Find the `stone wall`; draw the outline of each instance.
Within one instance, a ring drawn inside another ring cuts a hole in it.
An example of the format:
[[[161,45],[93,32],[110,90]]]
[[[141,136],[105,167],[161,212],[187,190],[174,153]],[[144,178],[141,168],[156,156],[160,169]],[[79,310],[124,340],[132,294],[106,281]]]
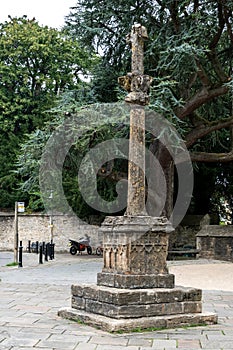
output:
[[[81,223],[76,216],[55,215],[53,216],[54,226],[54,242],[56,247],[56,251],[64,252],[69,250],[68,242],[69,238],[77,240],[83,236],[88,235],[91,239],[91,245],[93,249],[102,244],[102,236],[97,225],[89,225]],[[26,248],[28,241],[34,242],[38,240],[40,242],[44,241],[46,242],[50,241],[50,219],[48,215],[38,214],[19,214],[19,240],[23,240],[23,246]],[[170,234],[169,239],[169,250],[186,246],[196,246],[196,234],[203,233],[202,229],[203,225],[212,221],[206,216],[189,215],[185,217],[181,224],[177,227],[175,231]],[[14,213],[7,214],[0,214],[0,250],[13,250],[14,244]],[[212,252],[213,239],[209,237],[198,240],[204,258],[217,258],[215,253]],[[230,238],[225,237],[224,245],[229,251],[231,243],[228,242]],[[226,226],[210,225],[212,232],[214,227],[226,228],[231,226]],[[219,243],[215,243],[217,251],[219,251]]]
[[[195,248],[196,246],[196,235],[204,225],[218,223],[218,219],[215,215],[211,215],[205,214],[207,215],[186,215],[182,221],[174,231],[170,234],[169,239],[169,250],[180,248],[187,246]]]
[[[91,245],[94,249],[102,243],[100,234],[98,231],[98,226],[84,224],[79,221],[77,217],[73,216],[57,215],[53,215],[53,221],[54,225],[53,234],[56,252],[68,251],[69,249],[68,242],[69,238],[76,240],[86,235],[90,237],[91,241]],[[23,240],[23,246],[26,248],[28,241],[34,242],[38,240],[40,242],[46,242],[50,241],[51,236],[50,219],[48,215],[38,214],[18,214],[18,226],[19,240]],[[13,250],[14,244],[14,214],[0,214],[0,250]]]
[[[200,251],[199,256],[200,258],[213,259],[229,261],[233,261],[233,225],[204,225],[197,235],[197,247]]]

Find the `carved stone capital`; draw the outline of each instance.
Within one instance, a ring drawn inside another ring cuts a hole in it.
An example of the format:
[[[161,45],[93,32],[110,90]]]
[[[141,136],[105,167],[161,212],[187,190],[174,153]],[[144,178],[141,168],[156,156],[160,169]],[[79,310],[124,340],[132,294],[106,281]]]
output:
[[[147,105],[149,102],[149,94],[150,86],[153,80],[153,78],[148,75],[141,74],[137,72],[131,72],[133,73],[129,73],[125,76],[120,77],[118,78],[118,82],[129,94],[126,96],[125,101],[129,103],[137,104],[142,105]]]
[[[126,42],[131,46],[134,41],[138,41],[139,39],[146,40],[148,39],[148,35],[147,30],[145,27],[138,23],[135,23],[132,27],[131,31],[126,37]]]

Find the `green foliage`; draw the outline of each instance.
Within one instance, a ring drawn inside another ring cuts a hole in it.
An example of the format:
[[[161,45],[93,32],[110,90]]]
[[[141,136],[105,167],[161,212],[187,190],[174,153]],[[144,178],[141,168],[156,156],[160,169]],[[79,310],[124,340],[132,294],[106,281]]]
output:
[[[130,63],[130,50],[125,41],[125,37],[129,33],[134,22],[139,22],[147,27],[149,38],[145,46],[145,73],[154,77],[151,93],[150,108],[160,113],[172,122],[189,145],[190,151],[201,152],[226,152],[232,147],[229,128],[222,127],[222,123],[232,116],[232,22],[231,14],[232,1],[201,2],[192,0],[173,1],[159,0],[140,1],[126,0],[116,1],[78,0],[67,20],[64,34],[72,36],[72,43],[80,45],[91,54],[95,53],[101,56],[98,64],[92,71],[92,80],[88,87],[63,94],[61,99],[48,115],[55,116],[52,122],[40,131],[48,137],[56,126],[68,115],[76,115],[83,105],[95,102],[112,102],[123,97],[125,93],[118,86],[116,77],[124,75],[131,70]],[[91,124],[84,123],[83,136],[77,140],[66,159],[63,174],[63,183],[69,202],[84,216],[90,211],[79,195],[76,174],[81,159],[92,146],[117,134],[127,135],[127,130],[110,125],[96,130]],[[221,177],[216,165],[205,167],[200,165],[196,170],[195,202],[201,205],[204,212],[210,209],[210,199],[219,178],[218,194],[226,176],[229,186],[232,182],[232,176],[224,166]],[[25,190],[35,195],[39,194],[36,177],[40,158],[33,162],[35,156],[30,149],[36,141],[36,133],[21,152],[29,155],[30,162],[21,161],[19,167],[25,176]],[[103,178],[98,178],[98,185],[106,199],[111,199],[115,195],[113,186],[102,186]],[[40,86],[51,86],[51,81]],[[70,82],[68,89],[73,88]],[[82,117],[77,114],[77,120]],[[29,169],[32,163],[34,169]],[[42,145],[46,141],[41,139]],[[86,59],[83,59],[85,68]]]
[[[52,28],[42,27],[34,20],[30,20],[25,17],[19,18],[13,18],[8,22],[0,23],[0,135],[1,139],[0,152],[0,207],[13,207],[14,200],[21,200],[25,195],[18,188],[18,177],[13,173],[15,160],[19,150],[19,146],[25,141],[25,135],[33,131],[37,128],[41,128],[50,117],[48,110],[55,106],[60,93],[65,89],[81,89],[85,84],[80,81],[80,72],[85,76],[92,67],[94,59],[81,48],[78,43],[70,38],[63,32]],[[26,180],[25,189],[29,186]]]
[[[216,177],[215,185],[213,193],[211,197],[211,208],[212,212],[216,212],[220,214],[221,218],[226,222],[233,224],[233,214],[232,210],[233,206],[233,185],[232,178],[233,166],[233,162],[225,164],[221,164],[217,167],[218,171]]]
[[[150,107],[170,120],[175,126],[184,139],[189,141],[188,146],[191,152],[205,152],[204,162],[208,157],[208,153],[228,153],[232,148],[232,144],[229,127],[222,127],[224,121],[232,116],[232,84],[233,79],[232,62],[233,51],[232,47],[232,0],[203,2],[192,0],[173,1],[161,0],[138,1],[128,0],[116,1],[78,0],[66,20],[66,28],[74,38],[80,38],[84,47],[93,52],[99,52],[102,56],[102,61],[99,69],[102,73],[96,70],[93,79],[93,90],[97,99],[104,102],[115,101],[119,96],[122,100],[124,93],[117,85],[117,77],[124,75],[131,70],[130,65],[130,50],[125,41],[126,37],[135,21],[147,27],[149,38],[145,45],[145,73],[154,77],[151,93]],[[207,167],[214,185],[223,186],[224,181],[218,183],[219,172],[217,171],[218,165]],[[200,165],[196,170],[196,175],[204,187],[208,187],[208,177],[204,176]],[[222,180],[226,176],[230,185],[233,181],[232,176],[229,178],[224,166]],[[205,213],[212,203],[208,202],[208,206],[204,209]]]
[[[88,151],[103,141],[110,140],[117,138],[125,138],[128,134],[128,127],[123,124],[124,118],[128,116],[128,112],[123,104],[111,105],[105,104],[105,110],[102,105],[96,104],[81,106],[78,95],[68,93],[63,97],[67,104],[62,104],[53,109],[54,117],[47,122],[42,130],[37,130],[29,135],[26,141],[22,144],[19,156],[17,162],[17,174],[22,178],[21,190],[29,194],[31,198],[26,209],[39,210],[43,209],[43,199],[41,196],[41,185],[39,182],[39,175],[42,180],[45,175],[45,182],[48,182],[48,176],[59,176],[61,168],[62,170],[62,184],[65,196],[70,206],[77,215],[88,222],[90,215],[98,215],[104,218],[104,213],[90,207],[84,200],[80,191],[78,180],[78,172],[82,161]],[[97,174],[98,191],[103,199],[110,202],[117,197],[115,187],[117,180],[107,176],[103,175],[108,164],[103,164],[100,174]],[[64,164],[57,168],[57,162],[59,165],[59,160],[56,156],[56,150],[59,149],[60,154],[66,147],[66,141],[69,146],[69,139],[72,139],[72,143],[69,147],[65,159]],[[54,193],[54,197],[61,213],[64,209],[62,199],[58,198],[58,192],[55,187]],[[86,182],[90,183],[93,169],[84,167]],[[47,153],[46,164],[46,174],[40,173],[40,169],[42,164],[42,157]],[[121,161],[111,172],[120,168],[123,170]],[[101,112],[104,117],[102,123],[98,122]],[[98,154],[94,157],[98,158]]]
[[[228,79],[232,74],[232,44],[230,40],[231,23],[224,13],[231,9],[231,1],[225,1],[223,6],[221,1],[211,2],[181,1],[177,2],[164,0],[160,1],[151,0],[147,1],[113,1],[79,0],[68,17],[66,27],[73,37],[81,39],[82,45],[90,50],[100,52],[103,57],[100,68],[102,75],[97,72],[94,76],[93,86],[98,99],[103,102],[115,101],[118,95],[117,77],[131,70],[130,65],[130,51],[125,42],[125,37],[130,31],[133,23],[138,22],[146,26],[148,31],[149,39],[146,43],[145,58],[145,71],[154,77],[151,96],[151,107],[172,120],[184,136],[193,126],[189,119],[195,114],[208,120],[214,120],[219,119],[219,111],[209,110],[208,99],[194,107],[186,119],[181,121],[178,114],[188,102],[206,85],[206,90],[226,84],[231,84]],[[231,102],[231,95],[226,98],[219,97],[219,104],[226,107],[222,110],[220,118],[228,117],[230,105],[226,106],[226,101]]]
[[[43,117],[38,118],[42,111],[45,111],[53,106],[56,95],[65,88],[73,88],[80,80],[78,74],[88,68],[88,56],[79,48],[78,44],[70,39],[64,34],[59,32],[55,29],[44,27],[40,27],[36,21],[25,18],[13,18],[10,22],[6,22],[0,26],[0,52],[1,57],[0,64],[1,83],[0,86],[0,101],[1,121],[4,121],[3,131],[9,131],[16,132],[20,130],[25,131],[33,127],[34,123],[38,126],[43,125]]]

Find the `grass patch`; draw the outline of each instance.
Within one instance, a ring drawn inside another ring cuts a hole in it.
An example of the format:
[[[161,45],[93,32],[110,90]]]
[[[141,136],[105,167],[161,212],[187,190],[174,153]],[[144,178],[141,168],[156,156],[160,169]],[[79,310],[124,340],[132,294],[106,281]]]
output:
[[[193,328],[202,326],[204,327],[209,325],[205,323],[200,323],[202,324],[185,325],[177,327],[173,327],[169,328],[165,327],[155,327],[141,328],[139,327],[134,329],[128,330],[121,330],[109,332],[114,334],[132,333],[139,333],[152,332],[173,329],[179,329],[177,328],[186,329]]]
[[[140,328],[141,327],[130,330],[121,330],[109,332],[112,333],[118,334],[129,333],[141,333],[148,332],[159,331],[167,329],[168,328],[162,327],[156,327]]]
[[[113,334],[119,334],[119,335],[127,333],[139,333],[154,332],[166,330],[184,329],[186,330],[191,328],[200,327],[205,327],[210,325],[207,323],[201,323],[199,324],[184,324],[179,326],[169,327],[153,327],[143,328],[139,327],[132,329],[127,329],[129,330],[123,329],[119,329],[114,331],[104,330],[108,333]],[[68,318],[72,321],[76,322],[77,324],[90,326],[96,329],[102,329],[102,327],[97,325],[98,324],[93,325],[92,323],[91,325],[87,322],[80,320],[82,319],[72,318]]]
[[[7,267],[18,266],[18,263],[14,262],[13,262],[6,264]]]
[[[85,325],[85,323],[80,319],[72,319],[72,321],[73,321],[80,325]]]

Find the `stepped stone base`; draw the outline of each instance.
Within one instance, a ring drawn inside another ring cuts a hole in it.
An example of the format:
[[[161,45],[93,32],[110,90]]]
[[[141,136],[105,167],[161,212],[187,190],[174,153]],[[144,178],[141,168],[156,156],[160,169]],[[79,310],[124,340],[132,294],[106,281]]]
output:
[[[58,311],[58,315],[64,318],[72,320],[78,322],[82,322],[88,325],[110,332],[125,331],[125,332],[130,331],[137,329],[148,329],[152,327],[160,329],[182,327],[182,326],[203,325],[208,325],[217,323],[217,315],[210,313],[182,314],[175,315],[157,316],[135,318],[127,319],[115,319],[108,317],[79,310],[72,308],[64,308]]]
[[[114,288],[107,288],[102,286],[90,285],[79,285],[81,286],[72,285],[72,306],[73,308],[118,319],[123,318],[132,318],[148,316],[156,316],[177,314],[190,313],[198,313],[202,311],[201,298],[202,294],[200,289],[186,288],[160,289],[156,288],[152,289],[141,289],[133,290],[129,289],[121,290]]]
[[[120,331],[118,330],[129,331],[138,328],[144,329],[152,327],[159,328],[170,328],[180,326],[211,324],[217,323],[217,315],[208,313],[202,313],[202,302],[201,304],[202,293],[201,289],[179,287],[173,288],[127,289],[120,289],[94,285],[72,285],[72,308],[65,309],[61,309],[58,314],[65,318],[83,322],[89,325],[96,326],[107,331]]]
[[[128,331],[138,328],[143,329],[152,328],[167,328],[218,323],[216,314],[202,313],[202,290],[193,288],[175,287],[174,275],[170,274],[167,267],[166,260],[169,234],[172,230],[171,224],[164,217],[154,218],[147,216],[123,216],[121,217],[107,217],[101,227],[103,235],[103,244],[104,250],[103,255],[104,265],[102,271],[97,276],[97,285],[72,285],[72,293],[71,308],[60,310],[58,314],[65,318],[83,322],[89,325],[95,326],[107,331]]]

